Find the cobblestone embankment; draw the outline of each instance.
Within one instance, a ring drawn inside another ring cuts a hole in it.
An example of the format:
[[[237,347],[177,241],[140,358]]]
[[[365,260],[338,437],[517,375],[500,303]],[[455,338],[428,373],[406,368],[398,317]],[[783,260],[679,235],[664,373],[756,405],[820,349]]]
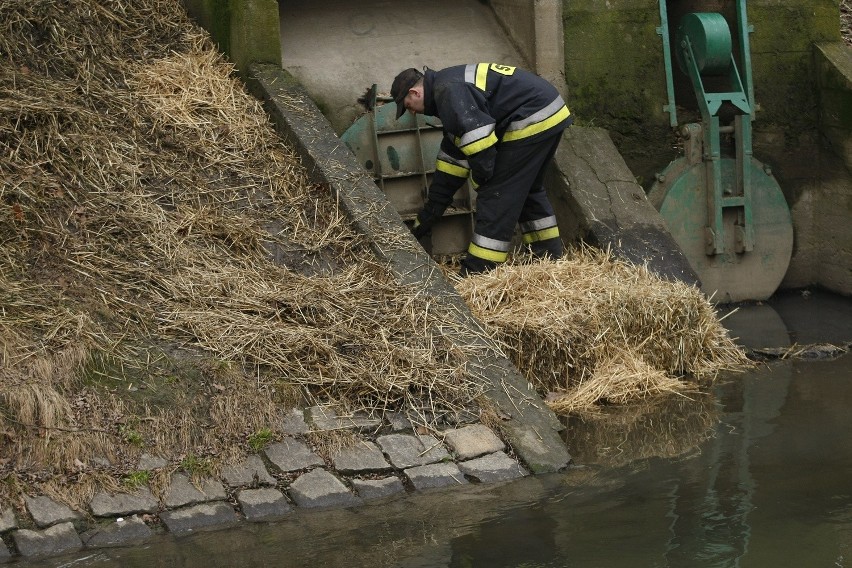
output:
[[[166,532],[175,533],[226,528],[241,522],[281,520],[299,509],[349,507],[406,493],[465,484],[507,481],[529,475],[494,431],[481,424],[471,424],[445,430],[437,436],[417,434],[406,419],[393,416],[381,421],[362,417],[340,417],[317,408],[292,411],[282,428],[286,435],[236,466],[225,468],[219,478],[210,478],[194,485],[185,471],[174,471],[167,492],[158,498],[146,485],[130,493],[110,494],[102,491],[92,498],[86,511],[76,511],[45,496],[26,497],[26,516],[0,509],[0,562],[57,555],[87,549],[141,544]],[[339,449],[324,459],[309,446],[305,435],[310,431],[345,429],[363,433],[361,443]],[[149,455],[142,455],[137,470],[150,472],[169,467],[165,460]]]

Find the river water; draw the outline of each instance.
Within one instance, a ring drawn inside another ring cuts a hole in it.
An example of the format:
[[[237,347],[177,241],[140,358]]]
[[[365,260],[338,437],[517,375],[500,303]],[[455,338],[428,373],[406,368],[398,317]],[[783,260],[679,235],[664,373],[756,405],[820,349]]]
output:
[[[746,567],[852,567],[852,354],[828,360],[804,358],[772,359],[750,372],[723,378],[707,393],[675,398],[610,416],[607,420],[572,420],[565,437],[577,465],[566,472],[532,477],[506,484],[472,486],[414,494],[350,510],[298,511],[284,521],[266,524],[243,524],[237,528],[182,537],[163,536],[144,546],[85,552],[37,565],[106,567],[319,566],[427,568],[450,567]],[[763,305],[743,307],[724,321],[746,347],[773,348],[828,342],[847,345],[852,341],[852,300],[814,293],[785,295]]]

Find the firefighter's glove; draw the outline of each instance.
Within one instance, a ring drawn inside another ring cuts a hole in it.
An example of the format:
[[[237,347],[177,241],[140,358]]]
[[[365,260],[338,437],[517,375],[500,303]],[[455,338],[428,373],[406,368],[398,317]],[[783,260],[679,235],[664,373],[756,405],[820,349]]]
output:
[[[433,227],[437,219],[430,215],[421,212],[418,216],[411,230],[413,235],[418,239],[420,239],[430,234]]]
[[[419,212],[412,228],[412,232],[415,237],[419,239],[431,233],[433,227],[442,216],[444,208],[432,202],[427,202],[423,209]]]

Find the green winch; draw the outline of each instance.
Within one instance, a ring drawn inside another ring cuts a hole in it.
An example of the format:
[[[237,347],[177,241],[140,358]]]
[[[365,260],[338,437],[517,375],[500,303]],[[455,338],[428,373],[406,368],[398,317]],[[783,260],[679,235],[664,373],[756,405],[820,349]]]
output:
[[[669,103],[666,107],[673,127],[678,126],[671,52],[673,52],[679,68],[689,79],[697,100],[702,123],[690,123],[679,128],[684,141],[684,155],[670,163],[657,177],[648,196],[666,221],[668,228],[702,282],[702,290],[719,303],[766,299],[774,293],[786,273],[792,252],[793,232],[790,213],[783,194],[770,169],[752,156],[752,124],[755,108],[751,70],[749,40],[745,0],[736,1],[741,74],[734,56],[732,36],[727,20],[720,13],[696,12],[684,14],[678,26],[674,44],[670,47],[665,0],[660,0],[662,24],[658,31],[663,37]]]

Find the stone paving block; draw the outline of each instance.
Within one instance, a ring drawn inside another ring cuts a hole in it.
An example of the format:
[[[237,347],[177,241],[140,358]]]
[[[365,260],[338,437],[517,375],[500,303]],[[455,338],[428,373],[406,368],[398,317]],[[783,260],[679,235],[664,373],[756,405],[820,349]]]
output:
[[[89,547],[103,547],[127,545],[141,543],[153,536],[154,532],[143,520],[140,516],[136,515],[127,518],[121,517],[83,533],[82,540]]]
[[[160,514],[160,518],[170,532],[178,534],[209,528],[216,528],[223,527],[237,523],[239,519],[232,506],[224,502],[204,503],[177,510],[169,511]]]
[[[316,469],[300,476],[290,486],[289,493],[295,503],[300,506],[307,507],[345,507],[359,504],[361,500],[356,496],[334,475],[323,469]]]
[[[18,524],[13,509],[0,509],[0,533],[2,533],[12,529],[17,528]]]
[[[289,472],[303,470],[311,467],[324,465],[323,460],[308,447],[303,441],[292,438],[286,438],[280,442],[269,446],[264,451],[267,458],[277,467],[283,472]]]
[[[285,416],[282,425],[283,432],[293,436],[305,434],[310,432],[310,428],[305,420],[304,413],[304,409],[298,408],[290,410]]]
[[[471,460],[457,463],[461,472],[482,482],[487,482],[504,481],[519,478],[528,475],[528,472],[518,463],[513,459],[501,451],[500,451]]]
[[[250,455],[243,464],[238,464],[226,467],[222,473],[222,477],[229,486],[234,487],[253,485],[256,483],[273,485],[276,481],[268,472],[262,459],[256,455]]]
[[[396,432],[406,430],[412,430],[413,426],[408,418],[404,414],[397,412],[390,412],[386,415],[392,430]]]
[[[450,457],[448,452],[438,440],[430,435],[388,434],[377,438],[377,443],[388,457],[393,466],[402,469],[439,462]]]
[[[174,473],[171,477],[169,489],[166,493],[164,501],[167,508],[176,508],[199,503],[226,499],[226,493],[222,484],[215,480],[211,479],[202,480],[200,488],[192,483],[188,475],[181,473]]]
[[[26,496],[25,499],[27,509],[36,524],[40,529],[63,522],[73,521],[81,517],[80,515],[65,505],[57,502],[46,496]]]
[[[158,509],[158,502],[148,488],[141,488],[131,493],[126,493],[111,494],[105,491],[98,492],[90,502],[90,507],[94,515],[100,517],[123,516],[145,512],[149,513],[154,512]]]
[[[465,460],[496,452],[501,452],[505,449],[505,445],[494,433],[489,427],[480,424],[476,424],[445,432],[444,440],[459,460]]]
[[[332,461],[336,470],[345,474],[385,471],[390,470],[391,466],[385,458],[382,452],[374,442],[361,442],[353,446],[342,448],[332,456]]]
[[[243,513],[247,520],[253,521],[268,520],[279,518],[289,513],[292,509],[286,498],[279,490],[272,488],[242,489],[237,496]]]
[[[137,469],[141,471],[147,471],[165,467],[169,464],[164,458],[145,453],[140,456],[140,457]]]
[[[370,418],[363,414],[358,413],[348,416],[338,416],[334,410],[328,408],[316,406],[307,409],[308,420],[315,431],[332,430],[343,429],[374,430],[379,428],[382,424],[382,420]]]
[[[50,527],[42,531],[23,529],[13,532],[12,537],[17,548],[21,555],[26,557],[45,556],[52,556],[81,549],[83,544],[79,536],[71,522],[65,522]]]
[[[468,483],[464,476],[455,463],[438,463],[419,466],[408,469],[404,472],[417,490],[420,490]]]
[[[388,477],[383,479],[369,480],[352,479],[351,481],[354,488],[360,497],[366,500],[384,498],[404,491],[405,489],[401,481],[395,477]]]

